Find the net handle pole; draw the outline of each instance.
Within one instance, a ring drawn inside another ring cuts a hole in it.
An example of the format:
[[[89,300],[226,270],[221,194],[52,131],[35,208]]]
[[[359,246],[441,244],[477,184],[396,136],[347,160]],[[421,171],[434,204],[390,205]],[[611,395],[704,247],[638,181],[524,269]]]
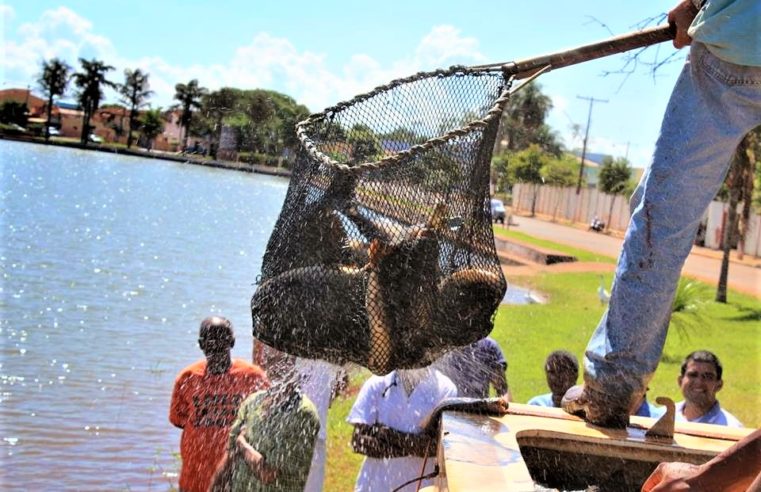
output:
[[[676,31],[674,24],[666,24],[649,28],[638,31],[617,36],[591,44],[581,46],[564,51],[501,64],[503,72],[507,75],[513,75],[517,80],[531,75],[537,70],[547,66],[551,69],[556,69],[644,47],[674,39]]]

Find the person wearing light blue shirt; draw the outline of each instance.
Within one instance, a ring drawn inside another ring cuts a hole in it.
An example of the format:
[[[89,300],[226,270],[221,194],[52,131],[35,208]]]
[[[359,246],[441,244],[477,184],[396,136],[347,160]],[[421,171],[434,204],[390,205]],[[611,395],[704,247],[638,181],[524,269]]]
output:
[[[577,358],[570,352],[563,350],[558,350],[551,353],[547,358],[544,366],[547,384],[551,391],[550,393],[544,394],[531,398],[528,402],[529,405],[550,407],[560,407],[561,400],[568,389],[574,385],[578,379],[579,367]]]
[[[643,401],[632,415],[638,416],[647,417],[658,419],[663,416],[666,412],[666,406],[657,406],[649,402],[646,397],[643,397]]]
[[[548,407],[556,407],[553,401],[553,393],[547,393],[545,394],[539,395],[532,398],[527,402],[528,405]]]
[[[608,307],[587,346],[584,363],[584,386],[564,401],[566,411],[583,416],[590,423],[620,429],[628,424],[628,409],[641,398],[660,361],[672,311],[672,302],[683,265],[691,249],[703,212],[719,190],[737,148],[747,133],[761,124],[761,0],[683,0],[668,13],[668,20],[676,29],[675,48],[691,45],[689,56],[668,103],[650,167],[645,172],[631,200],[632,215],[619,259]]]
[[[743,427],[740,421],[730,413],[722,408],[716,398],[716,394],[723,386],[722,374],[723,370],[721,363],[716,355],[708,351],[695,351],[688,355],[683,362],[678,382],[685,400],[676,404],[676,421],[713,424],[734,427]]]

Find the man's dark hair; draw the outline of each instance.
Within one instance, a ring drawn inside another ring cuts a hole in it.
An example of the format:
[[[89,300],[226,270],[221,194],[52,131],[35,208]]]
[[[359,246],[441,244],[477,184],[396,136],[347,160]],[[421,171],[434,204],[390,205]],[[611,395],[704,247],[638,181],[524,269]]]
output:
[[[687,366],[690,361],[701,363],[706,363],[713,364],[717,374],[717,380],[722,380],[723,368],[719,359],[714,353],[706,350],[699,350],[693,352],[686,356],[681,366],[681,376],[685,375]]]
[[[571,353],[565,350],[558,350],[549,354],[545,363],[545,370],[551,369],[554,372],[565,372],[578,374],[579,368],[577,357]]]

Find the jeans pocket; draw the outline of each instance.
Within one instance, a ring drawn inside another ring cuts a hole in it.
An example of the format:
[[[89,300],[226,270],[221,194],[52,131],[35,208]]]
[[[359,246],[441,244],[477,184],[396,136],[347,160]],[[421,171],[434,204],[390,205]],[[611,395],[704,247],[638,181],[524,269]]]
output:
[[[699,46],[698,58],[699,64],[711,77],[728,86],[761,86],[761,67],[737,65],[723,60],[714,55],[704,46]]]

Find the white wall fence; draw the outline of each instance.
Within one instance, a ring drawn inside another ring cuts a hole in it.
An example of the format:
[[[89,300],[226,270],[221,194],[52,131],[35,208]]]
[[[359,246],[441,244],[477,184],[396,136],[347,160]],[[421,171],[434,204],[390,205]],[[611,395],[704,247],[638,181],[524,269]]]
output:
[[[610,230],[625,232],[630,217],[629,206],[629,197],[620,195],[614,197],[601,192],[597,189],[582,188],[578,196],[574,187],[563,188],[539,185],[536,189],[535,213],[555,220],[589,224],[595,216],[609,225]],[[705,247],[719,250],[728,208],[727,204],[719,202],[711,202],[703,217],[706,224]],[[513,186],[512,205],[513,212],[530,213],[535,188],[534,184],[518,183]],[[749,223],[749,228],[743,250],[745,254],[761,257],[761,216],[752,213]]]

